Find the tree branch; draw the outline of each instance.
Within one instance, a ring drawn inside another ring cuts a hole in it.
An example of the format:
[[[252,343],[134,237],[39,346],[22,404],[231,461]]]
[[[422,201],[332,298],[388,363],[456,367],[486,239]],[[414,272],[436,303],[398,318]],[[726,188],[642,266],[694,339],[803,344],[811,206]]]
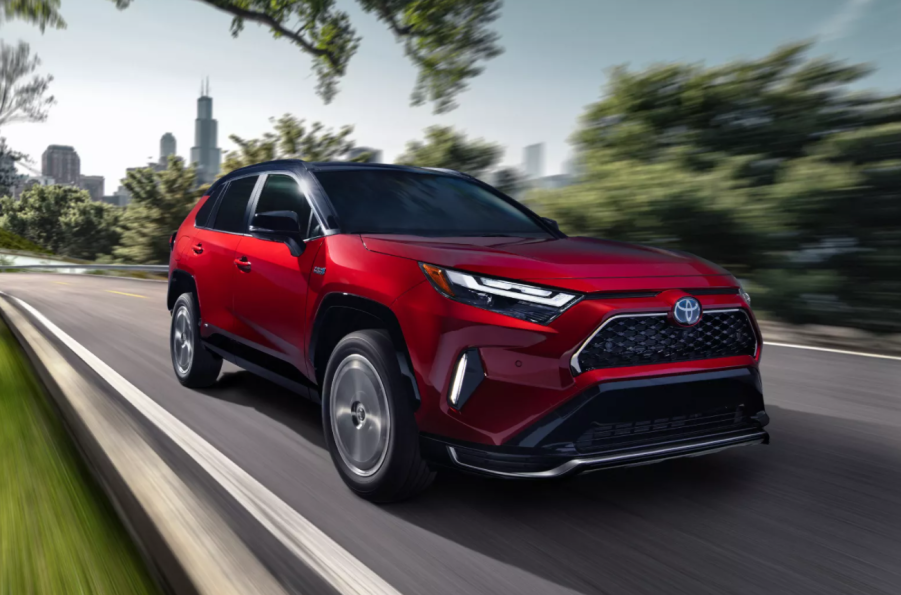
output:
[[[337,59],[330,51],[316,47],[297,32],[292,31],[284,26],[276,19],[264,13],[234,6],[221,0],[197,0],[203,3],[239,18],[256,22],[268,26],[273,30],[297,43],[304,51],[315,56],[324,57],[336,68],[338,64]]]

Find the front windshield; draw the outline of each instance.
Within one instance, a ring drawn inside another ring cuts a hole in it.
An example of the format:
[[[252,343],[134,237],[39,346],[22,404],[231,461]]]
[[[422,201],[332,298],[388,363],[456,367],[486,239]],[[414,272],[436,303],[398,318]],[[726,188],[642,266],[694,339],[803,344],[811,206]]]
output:
[[[364,169],[344,169],[314,173],[336,209],[344,231],[350,233],[399,234],[437,237],[460,236],[512,236],[546,238],[551,236],[530,216],[500,196],[470,181],[448,175],[392,170]]]

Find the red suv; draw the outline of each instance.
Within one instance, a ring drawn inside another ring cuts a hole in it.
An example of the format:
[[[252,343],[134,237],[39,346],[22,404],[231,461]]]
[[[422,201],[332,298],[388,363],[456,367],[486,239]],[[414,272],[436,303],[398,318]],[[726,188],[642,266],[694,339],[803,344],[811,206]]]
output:
[[[543,478],[706,453],[734,446],[768,442],[760,376],[760,334],[746,295],[734,277],[715,265],[685,253],[597,239],[565,236],[556,225],[475,178],[453,171],[385,165],[275,161],[233,171],[213,184],[171,239],[168,307],[172,313],[171,352],[176,377],[187,387],[206,387],[216,382],[223,358],[321,403],[325,439],[341,478],[359,495],[380,503],[405,498],[427,487],[439,466],[506,478]]]

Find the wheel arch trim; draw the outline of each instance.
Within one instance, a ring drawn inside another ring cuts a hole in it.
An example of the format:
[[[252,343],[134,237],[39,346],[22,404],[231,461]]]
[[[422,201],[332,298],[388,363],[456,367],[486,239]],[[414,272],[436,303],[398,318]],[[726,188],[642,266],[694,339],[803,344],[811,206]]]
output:
[[[414,400],[414,410],[418,409],[421,398],[411,359],[399,320],[390,307],[370,298],[343,292],[333,292],[325,295],[319,303],[311,329],[307,357],[315,378],[319,379],[320,373],[324,373],[324,365],[320,371],[316,366],[317,352],[328,318],[341,310],[349,310],[372,317],[380,322],[388,332],[396,353],[401,373],[408,383]]]

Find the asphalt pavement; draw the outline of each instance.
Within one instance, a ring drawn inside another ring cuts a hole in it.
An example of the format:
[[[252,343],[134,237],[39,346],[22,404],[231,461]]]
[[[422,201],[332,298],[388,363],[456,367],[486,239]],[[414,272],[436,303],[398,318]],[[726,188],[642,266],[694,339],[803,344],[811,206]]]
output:
[[[175,380],[169,357],[165,283],[101,277],[28,273],[0,275],[0,289],[27,302],[227,456],[401,593],[438,595],[583,593],[794,594],[901,593],[901,361],[766,345],[762,368],[772,444],[735,449],[708,456],[590,474],[563,481],[514,483],[443,472],[429,491],[410,502],[380,507],[354,497],[341,482],[324,447],[318,407],[270,383],[226,364],[217,387],[201,391],[186,389]],[[288,569],[300,564],[267,538],[265,529],[244,518],[242,537],[289,588],[295,589]]]

